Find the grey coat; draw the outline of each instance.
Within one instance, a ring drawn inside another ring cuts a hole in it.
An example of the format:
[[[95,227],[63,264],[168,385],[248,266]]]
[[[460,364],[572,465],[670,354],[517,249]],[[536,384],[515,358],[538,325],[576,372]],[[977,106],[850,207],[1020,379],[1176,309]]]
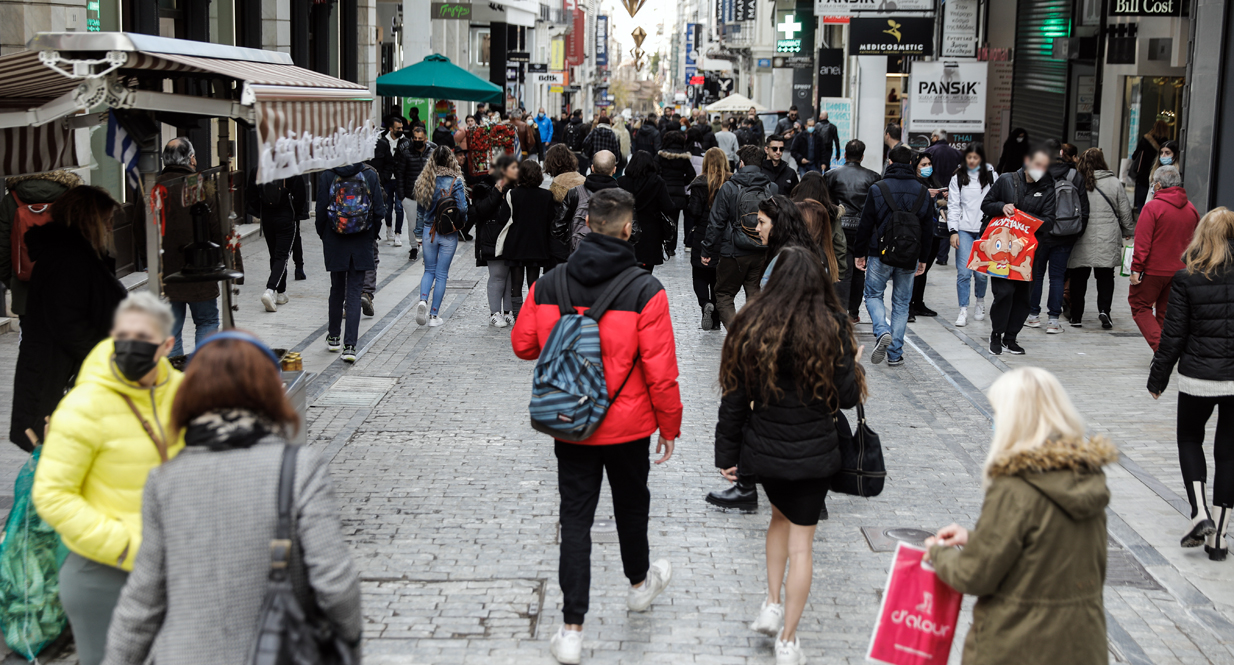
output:
[[[284,440],[270,436],[251,448],[217,452],[189,445],[176,458],[150,473],[143,496],[143,543],[114,613],[107,639],[105,665],[247,663],[254,643],[270,565],[270,541],[274,538],[277,514],[276,495]],[[325,461],[309,448],[301,448],[297,455],[293,519],[294,547],[291,569],[293,584],[303,608],[311,608],[312,594],[341,638],[358,644],[363,624],[358,574],[341,531],[339,511]]]
[[[1087,267],[1109,268],[1120,266],[1122,259],[1122,238],[1134,235],[1135,223],[1132,216],[1132,208],[1125,190],[1114,173],[1108,170],[1096,170],[1095,175],[1097,191],[1087,192],[1090,212],[1088,224],[1084,233],[1074,245],[1068,264],[1068,268]],[[1114,205],[1113,209],[1102,194]]]

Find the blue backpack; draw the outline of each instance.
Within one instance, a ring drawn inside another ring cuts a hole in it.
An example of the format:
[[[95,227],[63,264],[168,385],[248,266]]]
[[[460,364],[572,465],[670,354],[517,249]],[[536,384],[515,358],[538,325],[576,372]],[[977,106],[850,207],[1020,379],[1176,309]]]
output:
[[[619,396],[640,358],[636,355],[629,373],[611,399],[608,395],[601,350],[599,321],[621,291],[646,271],[637,267],[628,268],[612,280],[594,304],[583,314],[579,315],[570,302],[569,282],[564,264],[552,272],[553,283],[558,297],[561,316],[550,334],[534,371],[531,402],[529,406],[532,428],[567,442],[579,442],[591,437],[600,426],[610,406]]]

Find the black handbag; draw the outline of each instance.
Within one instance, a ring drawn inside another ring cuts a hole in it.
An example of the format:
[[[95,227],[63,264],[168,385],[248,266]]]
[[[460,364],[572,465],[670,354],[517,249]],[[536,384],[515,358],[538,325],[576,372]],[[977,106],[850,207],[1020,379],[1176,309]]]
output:
[[[863,404],[858,404],[856,408],[859,421],[855,433],[850,429],[848,421],[842,412],[838,411],[834,414],[835,426],[839,440],[839,448],[841,455],[841,470],[830,479],[831,491],[863,497],[877,496],[882,492],[887,475],[879,436],[867,426]]]
[[[278,488],[278,514],[275,538],[270,544],[271,560],[268,587],[260,615],[258,632],[249,663],[253,665],[353,665],[356,661],[354,651],[330,629],[324,618],[309,617],[295,595],[290,576],[291,553],[293,542],[291,513],[293,500],[296,458],[298,446],[284,445]],[[313,615],[320,615],[320,611],[313,606]]]

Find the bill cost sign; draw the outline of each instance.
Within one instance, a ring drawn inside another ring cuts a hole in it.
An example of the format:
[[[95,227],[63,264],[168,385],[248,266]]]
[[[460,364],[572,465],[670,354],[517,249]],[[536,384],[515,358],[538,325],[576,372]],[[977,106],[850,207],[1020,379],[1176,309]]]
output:
[[[914,62],[909,90],[909,131],[930,131],[940,128],[953,132],[984,132],[987,80],[987,62],[969,63]]]

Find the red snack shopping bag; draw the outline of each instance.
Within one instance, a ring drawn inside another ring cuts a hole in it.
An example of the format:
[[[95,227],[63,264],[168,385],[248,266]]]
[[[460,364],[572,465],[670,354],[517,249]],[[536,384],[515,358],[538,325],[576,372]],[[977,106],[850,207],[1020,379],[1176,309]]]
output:
[[[973,244],[968,263],[968,268],[988,275],[1018,281],[1032,281],[1034,255],[1038,244],[1035,234],[1043,221],[1018,210],[1010,217],[1002,216],[991,219],[980,239]]]
[[[947,663],[956,628],[963,596],[940,580],[929,566],[922,561],[925,550],[902,543],[898,544],[867,658],[873,661],[890,665],[943,665]]]

